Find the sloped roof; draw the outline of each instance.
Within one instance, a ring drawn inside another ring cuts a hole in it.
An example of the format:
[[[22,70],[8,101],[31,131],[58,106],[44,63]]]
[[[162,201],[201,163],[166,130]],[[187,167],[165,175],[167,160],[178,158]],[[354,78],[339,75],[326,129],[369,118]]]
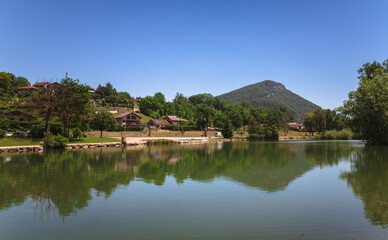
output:
[[[184,121],[186,120],[175,116],[167,116],[165,117],[172,121]]]
[[[142,117],[133,112],[124,112],[126,113],[122,113],[114,117],[117,118],[121,118],[131,114],[135,115],[141,119]]]
[[[22,90],[26,89],[27,90],[37,90],[39,89],[33,86],[26,86],[24,87],[19,87],[18,90]]]
[[[33,116],[26,113],[22,112],[18,110],[13,110],[15,111],[11,111],[3,114],[7,117],[9,117],[11,114],[11,116],[15,114],[15,113],[19,113],[19,114],[35,119],[37,118]]]
[[[167,120],[163,119],[151,119],[150,122],[152,122],[156,125],[171,125]]]
[[[45,86],[50,84],[50,82],[36,82],[36,83],[32,85],[34,86]]]

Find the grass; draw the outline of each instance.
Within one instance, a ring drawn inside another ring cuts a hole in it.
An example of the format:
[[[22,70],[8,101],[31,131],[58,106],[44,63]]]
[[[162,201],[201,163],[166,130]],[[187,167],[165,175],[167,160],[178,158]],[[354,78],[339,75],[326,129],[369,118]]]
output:
[[[40,139],[22,138],[2,138],[4,139],[0,139],[0,147],[24,146],[33,145],[40,145],[40,142],[44,140]],[[89,138],[75,139],[70,139],[68,143],[72,144],[79,143],[101,143],[101,138],[93,137]],[[102,142],[121,142],[121,140],[120,139],[108,138],[104,138],[103,137]]]
[[[102,138],[102,140],[101,142],[101,138],[95,137],[87,137],[89,138],[74,139],[70,139],[68,143],[70,144],[81,143],[93,143],[110,142],[121,142],[121,139],[109,138]]]
[[[152,118],[145,115],[139,112],[135,112],[135,114],[136,114],[142,118],[140,121],[142,124],[147,124]]]
[[[43,139],[39,139],[21,138],[2,138],[4,139],[0,139],[0,147],[20,146],[35,145],[39,145],[41,140]]]

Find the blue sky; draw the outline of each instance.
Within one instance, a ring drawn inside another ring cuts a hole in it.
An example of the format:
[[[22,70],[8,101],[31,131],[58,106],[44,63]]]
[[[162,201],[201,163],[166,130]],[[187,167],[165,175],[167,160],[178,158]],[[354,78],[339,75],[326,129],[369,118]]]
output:
[[[12,72],[17,76],[27,77],[31,82],[62,79],[67,71],[70,76],[94,87],[101,83],[111,82],[118,90],[127,91],[133,96],[146,96],[161,91],[170,101],[178,91],[187,96],[199,93],[210,93],[217,95],[254,83],[269,79],[283,83],[288,89],[325,108],[332,108],[340,106],[349,92],[357,87],[357,70],[364,62],[388,60],[388,0],[289,1],[207,0],[170,0],[104,1],[40,1],[0,0],[0,71]]]

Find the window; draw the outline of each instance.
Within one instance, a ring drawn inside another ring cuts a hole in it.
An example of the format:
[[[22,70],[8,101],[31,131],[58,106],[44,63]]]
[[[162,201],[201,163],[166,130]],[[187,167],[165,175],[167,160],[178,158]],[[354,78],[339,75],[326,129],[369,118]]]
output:
[[[20,118],[19,122],[20,121],[24,121],[24,118]]]

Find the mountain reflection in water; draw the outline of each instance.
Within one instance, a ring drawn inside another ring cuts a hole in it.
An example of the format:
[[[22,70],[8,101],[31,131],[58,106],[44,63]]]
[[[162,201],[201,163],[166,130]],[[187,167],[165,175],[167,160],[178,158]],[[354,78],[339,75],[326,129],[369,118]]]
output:
[[[31,199],[42,213],[58,212],[62,216],[75,215],[93,200],[93,195],[109,197],[119,185],[127,186],[134,180],[157,185],[164,185],[167,176],[173,176],[178,184],[182,184],[188,179],[207,183],[219,177],[266,192],[284,191],[291,182],[315,167],[335,166],[341,161],[351,161],[351,171],[342,173],[340,177],[353,189],[355,195],[363,201],[366,218],[370,219],[372,224],[386,227],[388,223],[388,147],[364,147],[359,142],[340,142],[280,143],[250,143],[242,142],[204,145],[170,146],[157,146],[138,149],[103,149],[76,151],[58,151],[43,153],[0,155],[0,211],[15,206],[23,204],[27,199]]]

